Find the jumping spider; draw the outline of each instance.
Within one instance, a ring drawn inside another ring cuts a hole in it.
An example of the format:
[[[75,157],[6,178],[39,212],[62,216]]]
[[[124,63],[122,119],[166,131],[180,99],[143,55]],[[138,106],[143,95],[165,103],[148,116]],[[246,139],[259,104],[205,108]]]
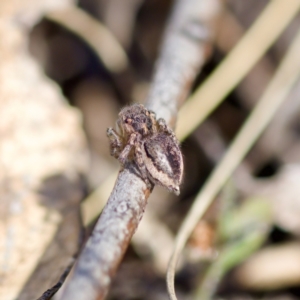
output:
[[[112,128],[107,128],[107,135],[110,141],[110,151],[111,155],[118,159],[122,166],[129,160],[134,160],[137,166],[141,176],[149,187],[151,187],[151,183],[161,185],[177,195],[179,195],[180,191],[179,186],[182,180],[183,168],[183,161],[178,142],[173,131],[167,125],[164,119],[156,119],[155,113],[147,109],[142,104],[134,104],[134,105],[123,108],[119,114],[117,122],[117,132]]]

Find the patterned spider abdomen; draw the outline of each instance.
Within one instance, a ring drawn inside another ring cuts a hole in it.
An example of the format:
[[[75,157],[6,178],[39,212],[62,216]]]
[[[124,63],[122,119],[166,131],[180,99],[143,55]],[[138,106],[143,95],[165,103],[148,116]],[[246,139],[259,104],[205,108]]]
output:
[[[183,160],[181,152],[178,144],[173,137],[162,132],[153,135],[145,140],[142,147],[142,153],[146,168],[150,175],[150,180],[154,183],[165,187],[179,196],[180,191],[179,186],[182,180],[183,170]]]

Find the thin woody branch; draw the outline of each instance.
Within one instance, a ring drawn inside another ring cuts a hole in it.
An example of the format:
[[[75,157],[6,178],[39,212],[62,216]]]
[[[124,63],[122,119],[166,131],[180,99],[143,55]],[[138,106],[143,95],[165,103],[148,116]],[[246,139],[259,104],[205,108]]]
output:
[[[103,299],[107,293],[113,276],[143,215],[151,191],[142,178],[137,175],[135,164],[129,162],[119,174],[113,190],[91,236],[81,254],[70,279],[67,283],[60,299],[71,299],[75,300],[84,299]],[[217,1],[205,0],[178,0],[175,6],[165,34],[161,54],[156,67],[156,71],[146,106],[157,114],[158,118],[164,118],[168,124],[174,125],[177,113],[177,108],[185,98],[197,73],[204,62],[208,44],[211,39],[210,23],[216,12]]]
[[[135,174],[135,170],[134,165],[130,164],[120,172],[118,178],[111,195],[92,234],[85,247],[75,268],[73,276],[67,285],[62,295],[61,299],[103,299],[106,294],[112,278],[122,258],[143,214],[150,192],[143,180]]]
[[[52,11],[45,16],[50,20],[57,23],[71,31],[84,40],[95,52],[99,58],[109,71],[113,73],[119,73],[125,70],[128,65],[128,61],[125,52],[119,43],[107,28],[104,26],[97,20],[81,9],[75,6],[69,6],[68,8]]]
[[[63,273],[60,278],[58,282],[52,287],[43,293],[43,295],[36,300],[48,300],[52,298],[61,287],[63,284],[68,275],[69,275],[70,271],[74,264],[74,259],[72,259],[72,260]]]
[[[218,0],[209,1],[205,0],[178,0],[175,4],[172,14],[164,35],[161,52],[156,65],[156,70],[145,106],[157,113],[158,118],[163,118],[174,128],[177,115],[178,107],[182,104],[189,92],[193,82],[200,69],[206,61],[213,37],[213,26],[220,5]]]

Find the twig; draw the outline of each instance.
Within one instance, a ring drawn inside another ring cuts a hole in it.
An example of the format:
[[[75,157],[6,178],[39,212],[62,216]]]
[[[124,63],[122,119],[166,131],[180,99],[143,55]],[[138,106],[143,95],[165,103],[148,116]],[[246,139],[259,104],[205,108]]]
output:
[[[247,167],[252,173],[263,165],[267,161],[279,157],[281,162],[290,162],[291,152],[295,147],[294,131],[290,129],[294,127],[295,121],[298,117],[300,108],[300,97],[299,99],[300,84],[297,85],[286,101],[286,105],[278,112],[262,136],[255,145],[255,153],[259,153],[259,155],[249,155]],[[264,56],[248,75],[245,78],[237,88],[236,93],[241,96],[241,100],[247,108],[252,108],[262,93],[264,89],[270,81],[274,70],[270,57]],[[239,23],[235,16],[227,10],[225,8],[222,13],[222,24],[221,29],[222,33],[216,38],[216,46],[224,53],[229,52],[242,36],[245,31]],[[244,186],[245,179],[239,180]],[[241,173],[235,177],[240,179]],[[292,30],[291,26],[288,31]],[[288,32],[285,33],[289,36]],[[274,47],[276,51],[276,45]],[[249,179],[248,184],[250,184]]]
[[[107,292],[112,278],[133,235],[143,214],[150,191],[143,180],[137,175],[133,164],[128,164],[120,173],[108,202],[95,227],[94,231],[81,255],[73,273],[62,294],[61,299],[70,299],[74,300],[85,299],[103,299]],[[210,0],[178,0],[166,34],[161,56],[157,66],[157,72],[154,78],[153,85],[146,105],[156,112],[158,116],[163,118],[168,122],[175,121],[178,103],[188,91],[197,72],[203,63],[203,49],[211,38],[211,31],[205,26],[206,20],[211,20],[216,10],[211,9],[212,5],[217,3]],[[199,21],[203,16],[207,17],[203,21]]]
[[[220,213],[217,227],[218,245],[218,254],[205,272],[204,276],[199,276],[201,277],[196,289],[193,293],[193,299],[209,300],[212,299],[223,277],[226,273],[246,259],[260,247],[265,241],[272,226],[273,216],[271,206],[266,202],[266,198],[258,196],[247,198],[241,203],[237,204],[236,192],[235,187],[231,184],[233,183],[230,179],[222,190],[221,194],[218,198],[220,202]]]
[[[132,36],[134,32],[133,28],[135,24],[137,12],[142,4],[144,0],[129,0],[125,1],[113,0],[109,0],[111,1],[99,2],[98,5],[100,6],[103,23],[107,26],[120,42],[126,50],[130,45],[132,40]]]
[[[107,200],[109,197],[112,189],[113,189],[118,173],[119,172],[115,171],[107,177],[95,191],[94,191],[86,198],[84,200],[81,204],[81,208],[80,208],[82,220],[84,226],[88,226],[92,222],[96,220],[96,219],[99,215],[106,204]]]
[[[52,298],[61,287],[65,281],[65,280],[69,274],[74,264],[75,260],[73,258],[72,260],[65,270],[61,276],[59,280],[53,287],[49,289],[45,292],[44,292],[42,296],[37,299],[38,300],[48,300]]]
[[[127,248],[129,242],[143,214],[150,192],[143,180],[135,174],[134,166],[130,164],[123,170],[119,174],[117,181],[110,197],[93,232],[84,249],[75,268],[73,276],[63,292],[61,299],[103,299],[111,282],[111,278],[120,262]]]
[[[107,68],[109,70],[114,73],[119,73],[125,70],[128,65],[128,61],[127,56],[122,47],[110,31],[97,20],[79,8],[74,6],[68,8],[49,12],[46,16],[49,20],[60,24],[76,34],[88,44],[102,61]]]
[[[257,100],[262,94],[265,88],[270,81],[273,73],[274,75],[275,68],[272,61],[269,56],[265,55],[260,58],[259,61],[241,82],[237,87],[236,91],[238,95],[241,95],[241,99],[246,106],[246,107],[251,108],[255,105]],[[232,49],[242,38],[246,31],[239,21],[236,16],[227,9],[222,10],[222,18],[221,22],[220,31],[216,39],[216,46],[221,52],[225,54],[229,53]]]
[[[279,0],[270,1],[268,5],[244,37],[220,65],[216,71],[209,77],[184,105],[179,113],[177,137],[181,140],[185,139],[205,118],[230,92],[241,81],[254,65],[274,42],[287,26],[299,10],[300,2],[296,0],[285,1]]]
[[[156,112],[158,116],[163,118],[174,127],[176,119],[178,107],[185,100],[191,85],[201,66],[205,63],[208,51],[209,43],[212,39],[213,35],[211,24],[219,10],[220,5],[218,0],[211,1],[203,0],[199,1],[195,0],[177,1],[163,40],[161,55],[157,63],[157,69],[152,84],[146,104],[148,108]]]
[[[300,73],[300,60],[298,59],[300,48],[300,31],[290,47],[285,57],[272,80],[257,105],[240,131],[222,160],[208,180],[201,191],[196,198],[194,203],[184,221],[177,235],[173,254],[170,261],[167,278],[169,292],[172,300],[176,300],[174,285],[174,274],[176,265],[180,254],[187,240],[197,223],[216,196],[229,177],[241,161],[271,120],[275,113],[286,98],[288,94],[299,77]]]

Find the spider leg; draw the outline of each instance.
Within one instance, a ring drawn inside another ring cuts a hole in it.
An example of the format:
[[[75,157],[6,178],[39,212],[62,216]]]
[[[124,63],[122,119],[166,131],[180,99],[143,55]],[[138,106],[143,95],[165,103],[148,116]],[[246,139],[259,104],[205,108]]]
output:
[[[143,159],[142,150],[143,144],[140,140],[136,143],[134,155],[135,155],[135,161],[137,165],[140,172],[141,176],[149,188],[153,187],[152,186],[149,180],[148,173],[146,166]]]
[[[151,132],[153,133],[157,133],[157,129],[156,125],[157,121],[156,120],[156,116],[155,112],[154,112],[150,110],[149,111],[149,116],[151,120]]]
[[[108,128],[106,133],[108,138],[109,138],[110,144],[110,153],[112,157],[118,158],[121,152],[122,147],[123,145],[122,140],[120,136],[112,127]]]
[[[159,131],[162,132],[166,133],[170,136],[171,136],[174,141],[178,142],[174,132],[166,123],[166,121],[164,119],[160,118],[159,120],[158,118],[157,124],[158,122]]]
[[[132,133],[129,138],[128,142],[120,154],[118,158],[118,159],[122,165],[124,165],[132,148],[133,148],[136,142],[138,136],[137,133]]]

